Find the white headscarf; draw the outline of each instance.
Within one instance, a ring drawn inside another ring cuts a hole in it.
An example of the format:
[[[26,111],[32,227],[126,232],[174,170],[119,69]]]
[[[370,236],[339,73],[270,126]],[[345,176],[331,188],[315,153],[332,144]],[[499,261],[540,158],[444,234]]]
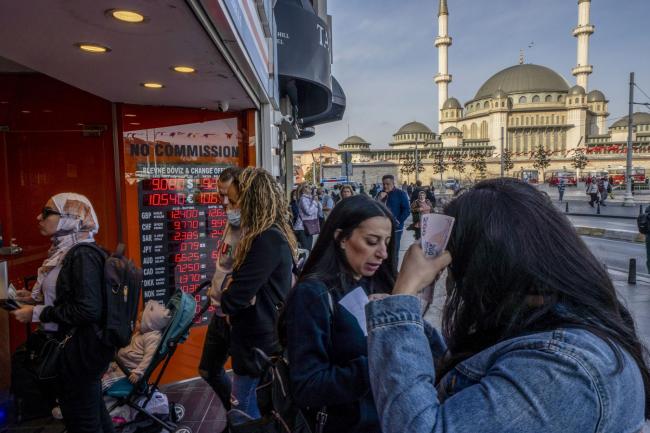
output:
[[[42,301],[41,285],[50,271],[60,265],[67,252],[75,245],[81,242],[94,242],[94,235],[99,231],[99,224],[93,207],[87,197],[74,193],[60,193],[51,198],[57,211],[61,214],[56,233],[51,237],[52,245],[48,252],[48,256],[38,270],[37,281],[32,291],[32,298],[38,301]]]

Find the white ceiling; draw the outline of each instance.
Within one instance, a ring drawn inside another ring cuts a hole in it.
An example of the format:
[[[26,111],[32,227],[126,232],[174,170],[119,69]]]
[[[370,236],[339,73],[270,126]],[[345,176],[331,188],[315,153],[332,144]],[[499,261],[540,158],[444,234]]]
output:
[[[0,2],[0,72],[18,72],[37,71],[114,102],[216,109],[218,101],[228,101],[231,110],[254,108],[253,104],[225,61],[189,8],[182,0],[13,0]],[[143,24],[124,23],[106,16],[105,11],[115,8],[137,10],[148,18]],[[79,42],[94,42],[110,47],[112,52],[104,54],[86,54],[73,45]],[[180,64],[195,67],[198,73],[182,74],[171,71],[170,66]],[[158,90],[144,89],[139,83],[153,81],[163,83],[165,88]]]

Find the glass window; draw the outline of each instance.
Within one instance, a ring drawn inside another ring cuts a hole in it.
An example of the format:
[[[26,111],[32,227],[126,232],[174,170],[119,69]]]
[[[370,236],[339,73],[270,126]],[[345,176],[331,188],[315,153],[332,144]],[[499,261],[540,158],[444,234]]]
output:
[[[532,103],[539,103],[540,101],[540,97],[538,95],[534,95],[532,99]]]
[[[519,99],[519,104],[525,104],[527,102],[527,98],[525,96],[521,96]]]

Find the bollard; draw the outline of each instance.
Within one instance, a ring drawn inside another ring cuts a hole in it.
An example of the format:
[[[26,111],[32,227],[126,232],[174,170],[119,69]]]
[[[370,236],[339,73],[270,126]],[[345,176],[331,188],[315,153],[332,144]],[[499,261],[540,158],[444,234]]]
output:
[[[597,214],[599,215],[601,214],[600,203],[601,202],[597,202]]]
[[[566,208],[565,212],[568,213],[569,213],[569,204],[570,203],[566,202]]]
[[[635,285],[636,285],[636,259],[634,258],[630,258],[629,263],[628,280],[628,284]]]

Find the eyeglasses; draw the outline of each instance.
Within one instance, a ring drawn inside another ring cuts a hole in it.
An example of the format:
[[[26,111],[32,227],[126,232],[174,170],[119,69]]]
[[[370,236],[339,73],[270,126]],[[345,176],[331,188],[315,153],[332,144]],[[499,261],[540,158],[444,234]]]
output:
[[[56,215],[61,216],[61,213],[53,209],[46,207],[45,206],[42,210],[41,216],[43,220],[47,219],[50,215]]]

